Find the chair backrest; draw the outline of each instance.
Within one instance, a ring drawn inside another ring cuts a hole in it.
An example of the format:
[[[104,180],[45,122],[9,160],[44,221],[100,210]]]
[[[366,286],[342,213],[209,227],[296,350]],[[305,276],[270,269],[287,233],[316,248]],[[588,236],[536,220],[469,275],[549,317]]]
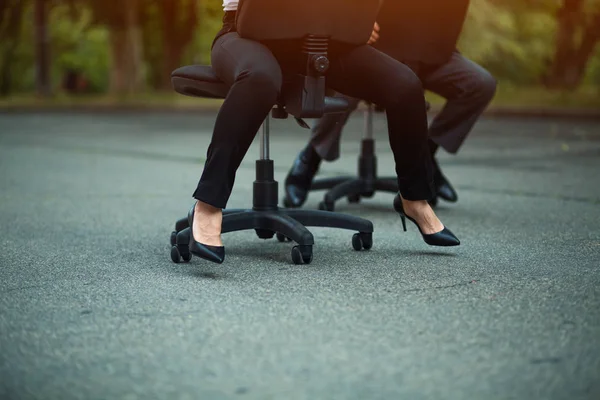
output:
[[[382,0],[240,0],[236,16],[236,30],[241,37],[263,42],[283,41],[288,40],[304,42],[302,47],[286,47],[285,51],[301,53],[302,57],[297,58],[304,71],[284,81],[282,97],[286,111],[298,118],[318,118],[325,114],[344,112],[349,104],[342,98],[326,97],[326,84],[324,75],[330,63],[327,57],[329,43],[333,41],[351,45],[365,45],[369,38]]]
[[[388,0],[382,5],[377,20],[381,28],[380,38],[373,46],[400,61],[421,62],[428,64],[439,64],[444,63],[450,58],[456,47],[469,8],[469,0]]]
[[[369,38],[380,7],[381,0],[240,0],[236,17],[237,30],[241,37],[260,41],[271,40],[302,39],[307,35],[326,36],[329,40],[358,45],[366,43]]]

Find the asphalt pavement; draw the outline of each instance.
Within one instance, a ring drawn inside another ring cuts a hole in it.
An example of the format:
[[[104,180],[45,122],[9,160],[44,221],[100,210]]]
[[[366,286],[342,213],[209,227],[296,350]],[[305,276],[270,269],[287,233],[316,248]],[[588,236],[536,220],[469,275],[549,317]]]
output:
[[[483,118],[457,156],[440,153],[439,162],[460,196],[457,204],[440,203],[437,212],[443,222],[462,240],[457,248],[427,247],[413,225],[406,234],[392,208],[392,195],[383,193],[357,204],[338,203],[337,210],[371,219],[375,227],[373,250],[355,253],[351,245],[352,232],[323,228],[311,229],[315,236],[314,259],[310,265],[294,265],[289,254],[293,244],[259,240],[253,231],[224,234],[227,257],[223,265],[210,264],[195,257],[188,265],[171,263],[168,239],[176,219],[185,216],[193,200],[191,196],[201,172],[215,114],[157,113],[6,113],[0,115],[0,399],[327,399],[369,400],[390,399],[600,399],[600,122],[522,118]],[[309,135],[292,121],[273,121],[271,151],[280,183]],[[354,173],[363,122],[359,113],[346,126],[341,160],[322,166],[323,176]],[[251,205],[254,164],[259,149],[256,141],[240,168],[229,207],[242,208]],[[383,116],[376,116],[378,167],[382,175],[394,172]],[[315,209],[323,193],[312,193],[306,207]]]

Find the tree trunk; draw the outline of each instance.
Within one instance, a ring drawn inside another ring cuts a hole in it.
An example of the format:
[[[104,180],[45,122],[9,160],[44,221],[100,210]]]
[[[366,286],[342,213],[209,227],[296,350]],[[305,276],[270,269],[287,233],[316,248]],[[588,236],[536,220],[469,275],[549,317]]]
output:
[[[161,2],[161,14],[160,12],[162,23],[162,43],[163,53],[161,69],[161,78],[160,89],[167,91],[171,89],[171,81],[170,77],[172,70],[170,68],[174,63],[179,61],[180,53],[180,43],[177,42],[176,24],[177,10],[177,0],[174,0],[166,2]]]
[[[22,1],[10,2],[4,1],[0,3],[0,37],[2,37],[2,41],[0,45],[5,45],[0,54],[0,96],[6,96],[11,93],[12,85],[12,75],[11,62],[18,46],[22,22],[23,8],[24,4]],[[5,26],[3,18],[7,14],[7,21]]]
[[[109,92],[115,94],[122,94],[126,92],[127,70],[126,63],[124,59],[126,56],[126,30],[121,27],[112,27],[110,30],[111,67],[110,68],[110,83]]]
[[[132,92],[135,91],[141,91],[144,87],[143,64],[143,49],[142,32],[139,20],[139,5],[138,0],[129,0],[130,6],[126,8],[126,16],[128,40],[127,39],[128,47],[128,67],[129,85],[128,90]]]
[[[35,54],[36,74],[36,88],[38,95],[45,96],[51,96],[50,70],[49,41],[48,24],[48,9],[49,5],[46,0],[35,0],[34,9]]]
[[[586,68],[595,48],[600,40],[600,11],[594,15],[586,29],[580,45],[573,57],[572,67],[566,70],[565,76],[567,79],[566,83],[569,88],[575,88],[578,86],[585,75]]]
[[[583,8],[584,0],[564,0],[564,4],[558,13],[558,26],[555,55],[543,82],[548,88],[563,89],[575,89],[581,82],[585,73],[587,64],[600,37],[600,12],[591,19],[591,23],[586,24],[586,17]],[[583,36],[581,42],[577,43],[576,36]]]
[[[195,30],[197,27],[197,6],[196,1],[188,0],[173,0],[161,2],[163,54],[161,74],[161,90],[172,91],[171,76],[171,72],[175,69],[181,66],[180,63],[187,46],[193,38]]]
[[[138,15],[139,9],[137,0],[127,0],[118,12],[123,13],[122,18],[117,19],[110,27],[110,39],[112,62],[110,76],[110,92],[118,95],[131,94],[143,90],[143,51],[142,38]]]

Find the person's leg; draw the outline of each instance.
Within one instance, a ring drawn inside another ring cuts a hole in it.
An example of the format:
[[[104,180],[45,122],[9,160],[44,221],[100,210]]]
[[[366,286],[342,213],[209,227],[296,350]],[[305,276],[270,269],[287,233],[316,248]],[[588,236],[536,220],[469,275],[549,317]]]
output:
[[[457,153],[460,147],[478,119],[494,97],[496,89],[496,80],[487,70],[466,58],[456,51],[450,61],[423,78],[423,83],[425,88],[447,99],[447,103],[441,111],[432,122],[429,130],[431,139],[450,153]]]
[[[339,158],[340,137],[344,126],[350,115],[358,106],[359,100],[342,95],[338,93],[336,96],[345,97],[349,103],[349,108],[345,113],[337,114],[328,114],[319,119],[312,131],[311,139],[305,148],[302,149],[294,161],[285,181],[286,204],[291,207],[299,207],[303,205],[306,200],[309,189],[323,159],[327,161],[333,161]]]
[[[447,103],[442,110],[433,120],[429,130],[430,134],[430,146],[432,157],[434,157],[439,147],[441,146],[452,154],[456,153],[480,116],[494,96],[497,83],[490,73],[480,66],[464,57],[459,52],[455,52],[449,61],[422,78],[425,89],[433,92],[447,99]],[[433,158],[434,166],[434,181],[437,195],[445,200],[453,202],[457,200],[457,194],[441,170],[437,161]]]
[[[434,185],[436,196],[429,202],[433,206],[437,205],[438,199],[439,197],[449,202],[455,202],[459,199],[456,191],[442,171],[440,166],[435,156],[440,146],[430,138],[429,143],[430,153],[433,166]]]
[[[202,175],[193,196],[197,200],[194,218],[194,238],[200,243],[217,246],[222,245],[220,236],[222,216],[221,210],[225,208],[233,187],[237,170],[261,125],[275,103],[281,89],[282,79],[281,69],[276,59],[268,48],[257,42],[240,38],[237,33],[228,33],[215,41],[211,55],[212,66],[217,76],[230,86],[230,90],[217,116]]]
[[[336,93],[336,96],[345,98],[349,103],[349,107],[346,112],[338,114],[328,114],[319,119],[312,132],[310,143],[320,158],[327,161],[334,161],[339,158],[340,142],[342,131],[350,116],[357,109],[360,100]]]
[[[333,89],[352,97],[363,99],[386,109],[390,145],[394,155],[399,188],[406,214],[415,219],[424,234],[439,233],[444,227],[426,201],[434,197],[432,167],[427,140],[428,130],[425,98],[420,80],[407,66],[365,44],[343,54],[333,61],[327,76],[329,86]]]

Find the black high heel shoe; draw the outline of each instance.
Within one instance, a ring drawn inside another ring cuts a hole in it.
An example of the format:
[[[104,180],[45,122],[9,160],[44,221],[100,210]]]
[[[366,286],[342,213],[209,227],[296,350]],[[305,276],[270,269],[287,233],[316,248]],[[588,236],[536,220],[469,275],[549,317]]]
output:
[[[457,202],[458,198],[456,191],[442,172],[437,160],[433,156],[434,174],[434,183],[436,194],[436,196],[445,200],[452,203]]]
[[[302,150],[296,158],[285,180],[284,186],[285,190],[284,206],[288,208],[297,208],[302,206],[306,200],[312,181],[318,170],[322,159],[310,144],[306,148]]]
[[[188,219],[190,231],[189,251],[196,256],[212,262],[220,264],[223,263],[225,256],[225,250],[223,246],[212,246],[203,244],[198,242],[194,239],[193,232],[193,224],[195,208],[195,204],[191,209],[188,214]]]
[[[442,231],[432,234],[424,234],[416,221],[405,213],[400,195],[397,195],[394,199],[394,208],[400,215],[404,231],[407,231],[405,218],[408,219],[416,225],[425,242],[431,246],[455,246],[460,245],[460,241],[450,230],[445,227]]]

